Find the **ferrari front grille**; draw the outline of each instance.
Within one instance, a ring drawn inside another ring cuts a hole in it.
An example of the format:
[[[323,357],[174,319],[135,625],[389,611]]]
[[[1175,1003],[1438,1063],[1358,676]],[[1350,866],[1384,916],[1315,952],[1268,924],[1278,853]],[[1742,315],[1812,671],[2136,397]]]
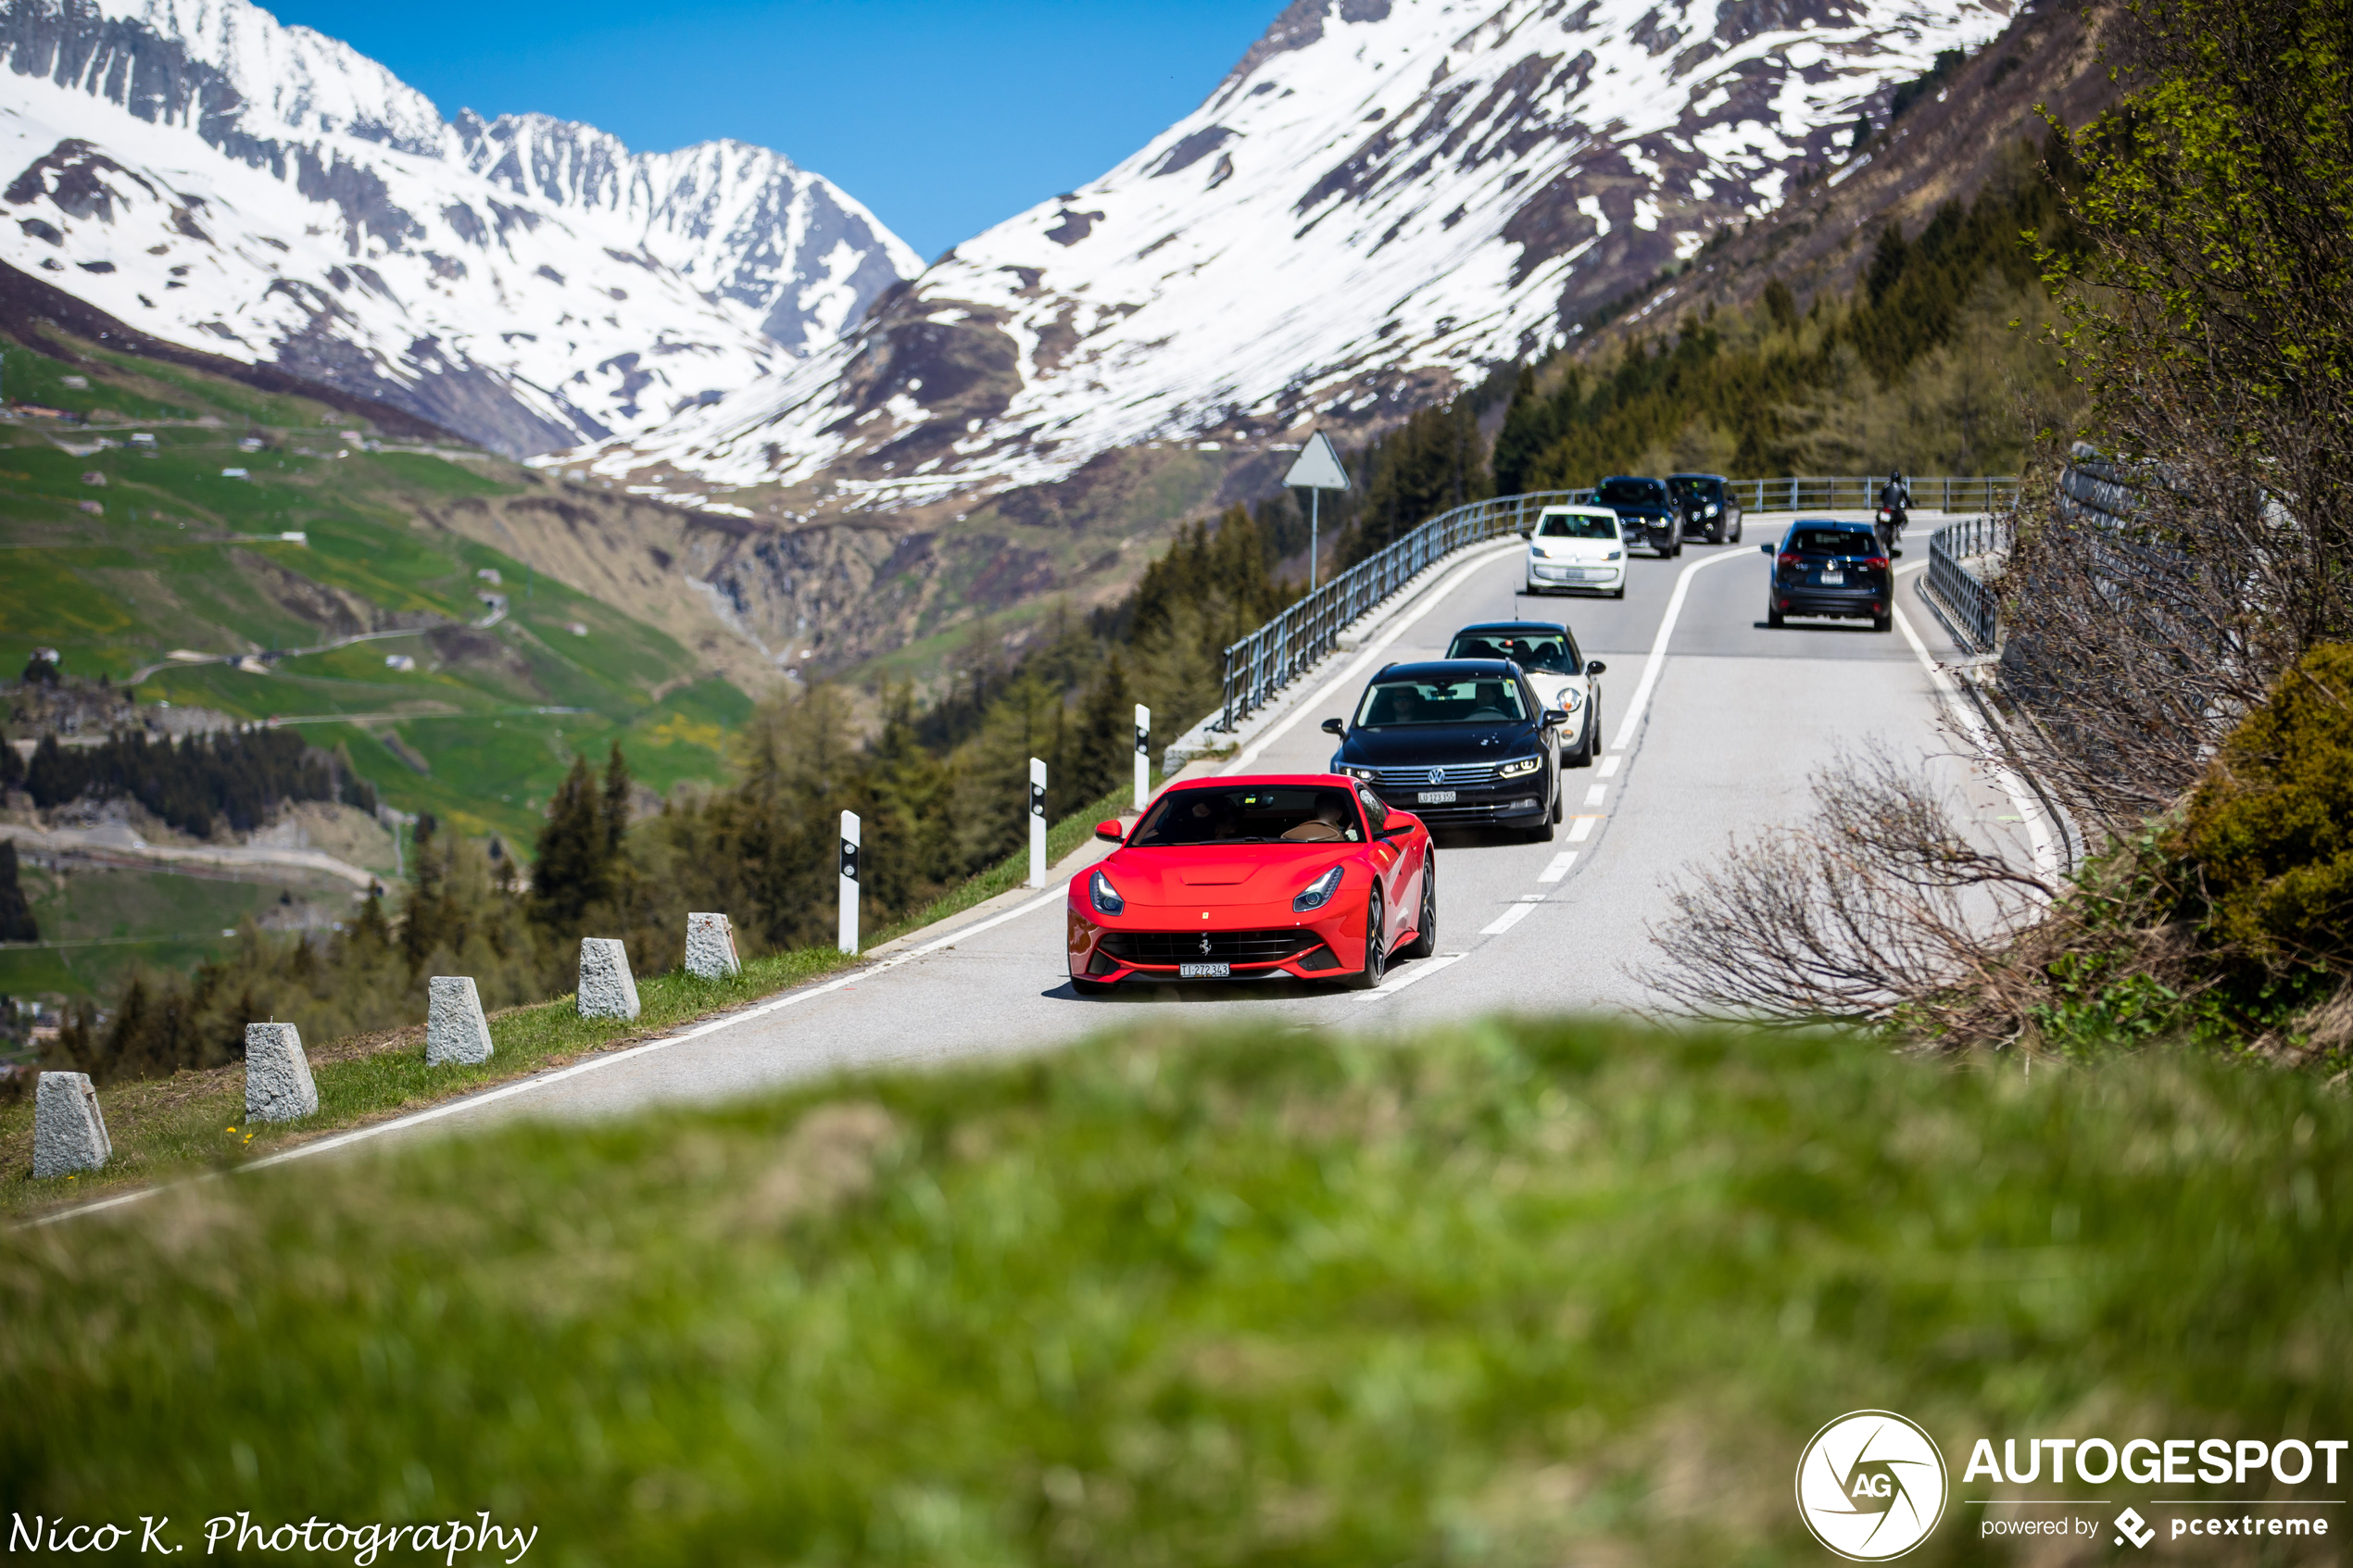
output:
[[[1317,941],[1312,932],[1298,929],[1204,932],[1114,932],[1103,935],[1099,947],[1127,963],[1166,966],[1190,962],[1269,963],[1286,960]]]

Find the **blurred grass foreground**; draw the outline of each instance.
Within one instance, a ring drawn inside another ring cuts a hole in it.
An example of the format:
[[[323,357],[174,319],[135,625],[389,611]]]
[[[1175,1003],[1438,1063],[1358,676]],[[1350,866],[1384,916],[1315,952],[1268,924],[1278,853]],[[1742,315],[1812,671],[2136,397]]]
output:
[[[1791,1505],[1791,1474],[1808,1434],[1854,1408],[1897,1409],[1938,1434],[2346,1436],[2353,1332],[2353,1108],[2312,1079],[2157,1054],[2078,1072],[1893,1060],[1843,1040],[1653,1034],[1630,1025],[1496,1022],[1399,1045],[1147,1034],[988,1070],[865,1079],[770,1101],[589,1125],[529,1125],[181,1186],[141,1204],[0,1238],[0,1399],[8,1507],[88,1520],[169,1513],[190,1542],[207,1517],[247,1509],[256,1521],[493,1519],[542,1529],[529,1562],[560,1563],[1691,1563],[1823,1562]],[[1955,1507],[1913,1561],[1980,1561],[2038,1549],[1980,1540],[1951,1438]]]

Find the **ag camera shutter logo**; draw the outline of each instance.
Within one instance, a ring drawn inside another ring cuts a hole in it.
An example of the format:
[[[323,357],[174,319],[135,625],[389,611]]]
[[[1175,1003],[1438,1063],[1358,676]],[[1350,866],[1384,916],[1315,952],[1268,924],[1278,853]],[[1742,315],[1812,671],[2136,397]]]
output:
[[[1852,1562],[1881,1562],[1903,1555],[1926,1538],[1940,1519],[1948,1499],[1948,1475],[1939,1449],[1922,1427],[1892,1411],[1860,1411],[1839,1417],[1822,1427],[1806,1445],[1796,1470],[1795,1493],[1800,1514],[1812,1534],[1829,1550]]]

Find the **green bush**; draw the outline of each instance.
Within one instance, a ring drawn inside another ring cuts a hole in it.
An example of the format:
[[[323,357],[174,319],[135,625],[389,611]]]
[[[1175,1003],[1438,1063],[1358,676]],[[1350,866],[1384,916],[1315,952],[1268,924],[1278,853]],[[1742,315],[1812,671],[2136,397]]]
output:
[[[2339,643],[2317,646],[2284,676],[2263,707],[2249,714],[2225,742],[2210,773],[2194,797],[2178,841],[2203,884],[2209,925],[2217,935],[2271,963],[2319,965],[2342,972],[2353,966],[2353,645]]]

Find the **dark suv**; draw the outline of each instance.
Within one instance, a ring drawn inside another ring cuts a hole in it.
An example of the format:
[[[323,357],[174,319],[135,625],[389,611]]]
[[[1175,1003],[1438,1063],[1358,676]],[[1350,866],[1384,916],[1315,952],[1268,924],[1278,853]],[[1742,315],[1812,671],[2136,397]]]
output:
[[[1387,666],[1371,678],[1351,722],[1327,718],[1321,728],[1342,739],[1329,770],[1367,784],[1385,804],[1411,812],[1431,828],[1514,826],[1539,839],[1550,839],[1562,815],[1562,787],[1557,762],[1557,736],[1569,716],[1542,705],[1518,665],[1504,659],[1453,659]]]
[[[1783,626],[1785,615],[1869,618],[1876,632],[1889,632],[1893,625],[1893,567],[1871,523],[1801,518],[1792,524],[1780,545],[1765,544],[1759,549],[1775,558],[1768,586],[1768,622],[1773,628]]]
[[[1667,481],[1668,490],[1681,505],[1686,532],[1698,532],[1709,544],[1740,543],[1743,530],[1743,509],[1731,495],[1724,476],[1697,473],[1670,474]]]
[[[1685,512],[1666,483],[1655,478],[1614,476],[1604,479],[1594,492],[1593,504],[1616,511],[1627,547],[1650,549],[1661,556],[1680,556]]]

